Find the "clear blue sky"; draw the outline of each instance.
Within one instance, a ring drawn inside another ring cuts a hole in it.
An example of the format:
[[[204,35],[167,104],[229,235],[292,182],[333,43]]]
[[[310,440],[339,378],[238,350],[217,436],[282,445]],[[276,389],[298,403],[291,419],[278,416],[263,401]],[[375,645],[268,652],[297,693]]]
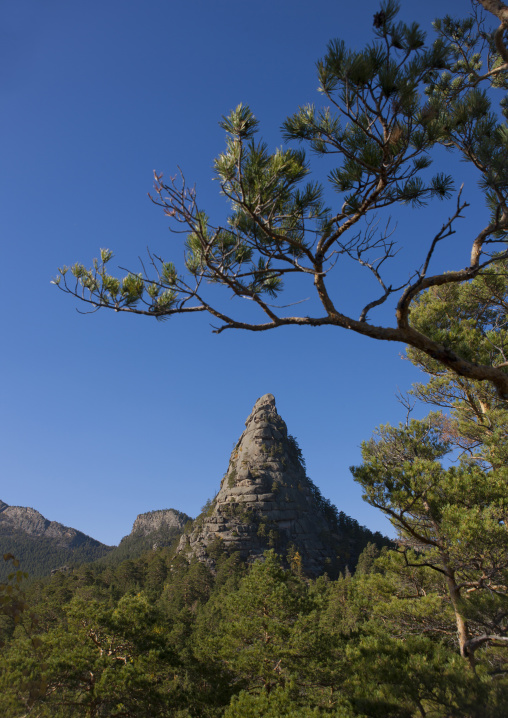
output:
[[[164,215],[148,201],[153,169],[171,174],[179,164],[190,181],[196,183],[201,205],[218,217],[225,210],[212,177],[212,158],[223,149],[224,136],[217,121],[240,102],[249,104],[261,121],[261,132],[272,148],[280,144],[279,125],[301,104],[318,100],[315,63],[332,37],[342,37],[357,47],[370,39],[376,2],[259,0],[255,3],[201,0],[107,0],[82,3],[66,0],[20,0],[0,6],[1,171],[0,188],[3,276],[0,498],[9,504],[32,506],[49,518],[81,530],[106,543],[117,543],[130,529],[138,512],[173,507],[194,516],[217,490],[231,450],[256,399],[268,391],[275,395],[279,411],[302,447],[310,477],[340,509],[375,530],[391,530],[382,515],[364,504],[347,467],[360,462],[359,444],[381,423],[397,423],[404,414],[394,395],[419,378],[417,371],[400,357],[404,346],[382,344],[336,329],[292,329],[262,334],[234,333],[212,334],[207,317],[177,317],[165,323],[103,311],[87,317],[77,313],[78,304],[49,284],[59,265],[81,261],[88,265],[102,246],[114,249],[117,264],[138,270],[137,258],[148,245],[168,258],[182,256],[180,241],[168,232]],[[400,260],[406,274],[452,208],[441,205],[416,213],[400,213],[398,237],[407,250]],[[403,2],[403,18],[426,24],[440,14],[468,12],[468,0],[429,0],[425,3]],[[462,267],[468,263],[468,236],[459,236],[437,257],[437,266]],[[376,288],[354,272],[341,275],[345,295],[363,298]],[[467,174],[467,192],[474,196],[474,179]]]

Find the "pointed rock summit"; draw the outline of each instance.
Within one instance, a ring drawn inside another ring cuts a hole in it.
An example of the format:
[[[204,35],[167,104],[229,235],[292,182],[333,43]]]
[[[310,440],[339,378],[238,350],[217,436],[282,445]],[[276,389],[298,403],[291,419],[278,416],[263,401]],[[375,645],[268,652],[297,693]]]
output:
[[[191,531],[182,536],[177,550],[203,561],[213,568],[217,557],[225,550],[229,553],[238,550],[243,558],[252,561],[261,556],[268,548],[273,548],[292,565],[299,566],[307,575],[317,575],[326,571],[333,574],[346,565],[351,555],[352,545],[341,534],[336,511],[306,475],[301,452],[295,439],[288,434],[286,424],[277,412],[273,394],[267,394],[258,399],[246,423],[246,428],[232,452],[227,471],[221,482],[220,490],[207,508],[194,522]]]

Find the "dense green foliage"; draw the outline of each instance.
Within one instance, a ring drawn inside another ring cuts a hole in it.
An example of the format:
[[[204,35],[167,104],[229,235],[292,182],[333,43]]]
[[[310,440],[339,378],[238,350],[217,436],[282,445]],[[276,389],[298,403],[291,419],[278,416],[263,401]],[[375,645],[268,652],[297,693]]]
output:
[[[43,536],[37,536],[31,535],[21,530],[13,530],[11,526],[0,524],[0,555],[7,552],[13,553],[22,564],[24,569],[33,577],[47,575],[53,570],[67,565],[72,566],[97,560],[107,555],[113,549],[89,537],[79,534],[76,541],[69,545],[64,543],[61,539]],[[0,562],[0,581],[6,577],[6,568]]]
[[[502,644],[508,640],[508,494],[506,468],[488,471],[465,460],[458,465],[447,468],[439,461],[449,449],[439,436],[439,429],[430,419],[423,421],[412,421],[406,426],[380,428],[375,439],[363,445],[365,463],[352,471],[364,488],[367,500],[385,512],[399,530],[401,559],[410,568],[424,568],[423,575],[437,586],[431,600],[432,621],[428,616],[426,631],[457,632],[461,655],[468,658],[474,668],[476,659],[475,652],[484,646]],[[452,622],[447,630],[443,610],[436,611],[440,602],[449,609]],[[508,669],[504,656],[490,657],[500,671]]]
[[[147,534],[140,532],[134,532],[122,538],[119,545],[111,550],[102,560],[103,563],[110,564],[117,564],[128,559],[134,559],[139,557],[154,547],[161,548],[172,545],[181,535],[181,530],[176,527],[171,527],[163,526]]]
[[[32,579],[50,574],[51,571],[72,568],[82,564],[100,560],[110,565],[116,565],[128,559],[138,558],[154,547],[161,548],[174,544],[181,534],[181,530],[176,526],[172,526],[156,521],[154,529],[134,530],[121,540],[119,546],[107,546],[92,538],[77,531],[71,541],[65,533],[65,527],[61,527],[61,537],[31,534],[21,528],[17,529],[10,522],[0,522],[0,555],[8,552],[14,555]],[[0,580],[5,579],[9,569],[0,562]],[[180,519],[188,519],[186,514],[172,510]]]
[[[480,649],[476,671],[460,655],[453,617],[440,576],[420,567],[408,567],[401,553],[384,548],[381,553],[371,544],[362,555],[357,572],[332,581],[324,577],[310,581],[293,571],[283,569],[273,551],[248,569],[236,556],[220,558],[215,576],[200,562],[188,563],[169,549],[152,551],[136,561],[126,561],[115,568],[92,564],[33,584],[27,593],[31,614],[16,625],[11,617],[5,618],[1,633],[6,645],[0,659],[0,713],[6,718],[24,715],[53,718],[116,716],[240,717],[265,716],[294,718],[333,717],[499,716],[508,710],[508,681],[502,677],[493,684],[488,674],[496,652]]]

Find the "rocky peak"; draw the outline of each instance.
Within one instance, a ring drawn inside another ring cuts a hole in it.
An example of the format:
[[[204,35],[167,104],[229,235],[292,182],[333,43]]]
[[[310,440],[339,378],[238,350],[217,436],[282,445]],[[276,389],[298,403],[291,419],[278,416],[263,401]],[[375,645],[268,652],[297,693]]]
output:
[[[227,471],[222,480],[219,491],[207,511],[195,520],[191,533],[183,534],[178,550],[205,562],[213,568],[218,549],[237,551],[248,560],[254,560],[262,555],[265,550],[272,547],[289,561],[299,562],[303,570],[312,576],[337,566],[340,537],[335,526],[328,521],[323,510],[324,503],[319,491],[307,477],[298,445],[293,437],[288,434],[286,424],[277,412],[273,394],[266,394],[257,400],[246,422],[246,428],[232,452]]]
[[[174,509],[166,509],[164,510],[156,510],[141,514],[139,514],[134,522],[131,533],[145,536],[165,528],[183,530],[184,526],[191,518],[183,513]]]
[[[184,513],[173,509],[161,509],[139,514],[135,520],[131,532],[123,537],[118,547],[114,549],[108,557],[108,561],[112,563],[118,563],[124,560],[136,558],[151,549],[153,550],[169,546],[179,538],[183,531],[184,525],[193,520]]]
[[[9,525],[28,534],[35,536],[44,536],[49,530],[53,536],[58,531],[56,527],[67,528],[55,522],[51,522],[36,510],[30,507],[10,506],[1,501],[0,508],[0,520],[4,526]]]

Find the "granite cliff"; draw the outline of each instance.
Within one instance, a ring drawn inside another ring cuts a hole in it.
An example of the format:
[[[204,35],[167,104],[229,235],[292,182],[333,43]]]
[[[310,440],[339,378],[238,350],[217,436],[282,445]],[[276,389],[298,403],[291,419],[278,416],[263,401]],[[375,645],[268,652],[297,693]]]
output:
[[[174,509],[164,509],[162,510],[156,510],[141,514],[139,514],[134,522],[132,530],[130,535],[136,534],[145,536],[165,530],[173,530],[182,531],[186,523],[192,519],[189,516],[181,512]]]
[[[270,548],[274,548],[289,564],[299,566],[306,575],[315,576],[325,572],[334,575],[348,566],[352,570],[360,553],[368,542],[384,543],[383,536],[373,534],[330,504],[306,475],[302,455],[297,443],[287,430],[286,424],[277,412],[273,394],[266,394],[258,400],[246,422],[246,428],[232,452],[227,470],[216,496],[206,509],[195,521],[191,530],[183,534],[177,552],[204,562],[212,568],[221,552],[239,552],[243,559],[253,561]]]

